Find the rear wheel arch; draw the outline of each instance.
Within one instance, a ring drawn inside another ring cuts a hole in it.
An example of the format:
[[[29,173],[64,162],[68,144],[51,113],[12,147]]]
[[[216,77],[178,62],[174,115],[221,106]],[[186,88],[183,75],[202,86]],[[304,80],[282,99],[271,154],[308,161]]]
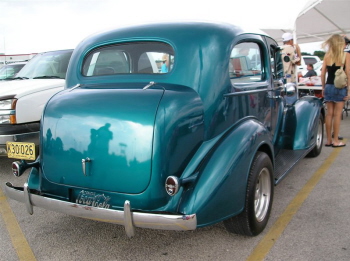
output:
[[[202,160],[196,169],[198,174],[193,182],[188,185],[188,189],[184,190],[184,196],[179,207],[180,212],[189,213],[197,212],[198,216],[198,223],[200,227],[216,223],[241,212],[245,204],[245,198],[246,188],[249,176],[249,170],[253,161],[255,154],[260,151],[266,155],[270,162],[273,162],[273,146],[269,143],[270,135],[258,121],[245,121],[240,127],[235,129],[227,135],[215,143]],[[208,209],[215,209],[215,211],[208,211]],[[202,193],[204,188],[207,193]],[[236,189],[231,189],[233,185]],[[230,201],[231,197],[235,200]],[[211,178],[215,175],[215,179]]]
[[[269,144],[264,143],[266,144],[262,144],[258,149],[259,152],[263,152],[267,154],[269,157],[274,168],[275,163],[274,162],[274,160],[273,151],[270,146],[267,145]]]
[[[267,225],[271,211],[273,199],[274,186],[272,161],[267,153],[261,151],[257,151],[252,162],[250,169],[246,188],[245,201],[245,205],[243,211],[238,215],[230,218],[224,221],[224,225],[229,232],[250,236],[255,236],[261,233]]]

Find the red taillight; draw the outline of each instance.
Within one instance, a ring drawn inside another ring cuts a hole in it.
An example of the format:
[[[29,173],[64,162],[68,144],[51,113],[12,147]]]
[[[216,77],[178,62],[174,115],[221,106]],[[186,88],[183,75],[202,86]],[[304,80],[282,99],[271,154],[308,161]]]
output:
[[[173,196],[178,192],[179,188],[179,179],[177,177],[173,176],[169,176],[166,180],[165,185],[166,192],[171,196]]]
[[[18,162],[13,162],[12,165],[12,173],[17,177],[19,177],[21,175],[20,170],[20,166]]]

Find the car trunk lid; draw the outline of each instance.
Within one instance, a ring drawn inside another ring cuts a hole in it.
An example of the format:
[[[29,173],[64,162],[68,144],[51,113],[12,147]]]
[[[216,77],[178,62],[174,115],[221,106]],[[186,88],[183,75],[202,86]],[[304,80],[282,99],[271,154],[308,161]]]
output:
[[[53,97],[47,105],[43,116],[42,135],[42,148],[41,156],[43,174],[50,182],[87,189],[109,191],[124,193],[140,193],[145,190],[150,182],[154,122],[158,106],[163,94],[163,89],[150,89],[146,90],[138,89],[83,89],[67,90]]]

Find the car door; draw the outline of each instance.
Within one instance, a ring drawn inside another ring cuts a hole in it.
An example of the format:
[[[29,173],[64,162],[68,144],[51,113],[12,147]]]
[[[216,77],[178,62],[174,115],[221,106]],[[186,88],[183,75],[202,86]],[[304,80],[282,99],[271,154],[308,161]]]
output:
[[[283,112],[284,108],[284,104],[281,91],[282,92],[284,84],[284,80],[283,65],[281,58],[280,49],[276,42],[272,39],[268,37],[265,37],[269,52],[269,57],[270,69],[270,80],[271,84],[269,86],[270,88],[268,94],[269,99],[270,103],[270,112],[268,116],[270,118],[269,122],[270,126],[268,126],[270,130],[273,137],[273,142],[277,148],[275,152],[278,153],[278,135],[282,126]]]
[[[267,61],[268,51],[264,42],[264,39],[258,35],[250,34],[248,35],[242,35],[233,46],[230,56],[229,67],[229,73],[231,85],[230,92],[225,96],[230,98],[233,104],[231,112],[235,121],[248,116],[254,116],[264,124],[268,124],[265,120],[267,111],[270,107],[267,93],[269,88],[270,83],[267,72]]]

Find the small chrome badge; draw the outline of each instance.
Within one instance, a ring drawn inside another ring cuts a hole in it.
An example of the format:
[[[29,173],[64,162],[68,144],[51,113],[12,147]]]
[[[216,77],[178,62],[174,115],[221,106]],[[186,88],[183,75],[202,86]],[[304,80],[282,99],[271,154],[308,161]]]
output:
[[[94,207],[110,209],[110,205],[108,202],[110,201],[110,197],[103,194],[98,194],[94,192],[91,192],[83,190],[81,191],[80,191],[76,199],[76,203],[80,204]]]

